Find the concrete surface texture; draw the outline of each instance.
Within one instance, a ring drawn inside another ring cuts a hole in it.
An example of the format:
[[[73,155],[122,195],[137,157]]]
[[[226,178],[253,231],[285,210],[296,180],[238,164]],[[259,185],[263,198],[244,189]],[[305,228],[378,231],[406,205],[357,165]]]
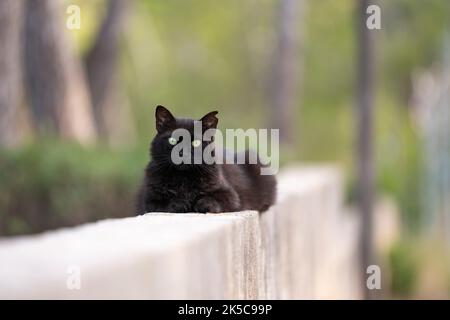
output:
[[[339,170],[333,167],[295,167],[285,169],[278,175],[279,189],[277,204],[262,215],[252,211],[217,214],[183,214],[151,213],[131,218],[106,220],[31,236],[0,239],[0,299],[30,298],[49,299],[304,299],[323,298],[327,299],[360,298],[360,278],[358,274],[357,243],[359,226],[355,216],[345,213],[342,202],[342,183]]]

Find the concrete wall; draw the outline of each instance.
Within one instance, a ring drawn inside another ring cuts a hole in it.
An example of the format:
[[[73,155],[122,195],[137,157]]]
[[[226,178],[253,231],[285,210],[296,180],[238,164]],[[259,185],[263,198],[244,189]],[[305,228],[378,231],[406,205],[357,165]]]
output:
[[[0,299],[28,298],[89,299],[96,298],[157,299],[247,299],[360,298],[357,252],[358,223],[353,216],[344,213],[342,202],[342,183],[339,171],[332,167],[297,167],[284,170],[279,176],[279,197],[276,205],[260,216],[256,211],[216,214],[174,214],[154,213],[131,218],[106,220],[73,228],[57,230],[34,236],[0,239]]]

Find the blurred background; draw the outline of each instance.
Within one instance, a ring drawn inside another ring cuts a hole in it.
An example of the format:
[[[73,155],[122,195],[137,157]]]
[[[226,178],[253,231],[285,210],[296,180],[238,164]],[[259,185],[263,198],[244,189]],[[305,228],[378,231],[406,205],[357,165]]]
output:
[[[381,30],[369,30],[363,27],[368,15],[361,9],[363,0],[231,0],[225,1],[201,0],[109,0],[51,0],[19,1],[0,0],[0,237],[29,234],[106,218],[134,215],[134,197],[148,159],[148,146],[155,133],[154,112],[156,104],[166,105],[175,115],[197,118],[212,110],[219,110],[219,128],[280,128],[281,164],[296,162],[336,162],[345,173],[347,206],[358,208],[363,214],[370,239],[365,242],[386,270],[382,296],[389,298],[446,298],[450,296],[450,77],[450,3],[446,0],[410,0],[374,1],[381,9]]]

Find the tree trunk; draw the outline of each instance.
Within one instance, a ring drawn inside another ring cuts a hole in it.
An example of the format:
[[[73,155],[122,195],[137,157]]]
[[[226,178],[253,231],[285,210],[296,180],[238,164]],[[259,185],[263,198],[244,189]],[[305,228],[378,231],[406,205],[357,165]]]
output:
[[[120,90],[118,64],[120,38],[123,32],[125,15],[128,3],[123,0],[110,0],[108,6],[108,10],[99,30],[94,44],[86,56],[86,67],[96,124],[102,138],[112,144],[127,142],[132,134],[131,117],[122,91]]]
[[[96,132],[91,108],[90,99],[81,62],[75,54],[64,20],[64,10],[59,6],[60,2],[52,0],[27,0],[26,5],[25,38],[25,74],[29,101],[37,129],[42,133],[55,133],[64,138],[73,139],[81,143],[88,144],[93,142],[96,137]]]
[[[17,129],[18,123],[18,110],[22,95],[21,74],[20,43],[23,2],[20,0],[2,0],[0,3],[0,41],[2,48],[0,55],[0,146],[5,147],[11,147],[16,146],[19,142],[19,133]]]
[[[359,210],[362,216],[361,241],[361,267],[363,291],[366,299],[373,297],[372,292],[368,289],[366,284],[367,276],[366,271],[368,266],[374,264],[374,260],[372,243],[373,225],[374,166],[373,159],[373,115],[374,93],[374,76],[373,41],[374,31],[369,30],[366,25],[366,21],[367,17],[366,10],[370,4],[370,0],[358,0],[358,42],[357,105],[357,132],[358,136],[357,151],[357,198]]]
[[[302,20],[304,0],[279,0],[278,19],[277,45],[273,57],[273,71],[270,88],[271,92],[272,114],[272,122],[271,127],[280,129],[280,143],[290,143],[293,139],[293,123],[292,119],[294,114],[296,100],[298,96],[300,65],[301,60],[300,49],[302,37],[299,24]]]

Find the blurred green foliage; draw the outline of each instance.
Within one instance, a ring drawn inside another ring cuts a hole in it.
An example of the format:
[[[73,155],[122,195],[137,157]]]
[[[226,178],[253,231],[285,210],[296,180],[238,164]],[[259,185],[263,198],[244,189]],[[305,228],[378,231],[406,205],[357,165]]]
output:
[[[427,299],[448,299],[450,292],[450,260],[448,254],[448,247],[444,245],[443,239],[435,237],[418,237],[410,235],[401,239],[392,246],[388,255],[388,269],[390,272],[389,295],[394,298]]]
[[[389,262],[392,278],[391,276],[390,292],[395,296],[410,297],[415,293],[419,271],[419,264],[417,258],[414,244],[416,242],[406,241],[401,241],[394,245],[389,255]]]
[[[1,151],[0,156],[0,203],[1,212],[0,229],[1,234],[11,235],[30,233],[63,226],[72,226],[83,222],[114,217],[130,216],[134,209],[134,194],[139,186],[139,179],[142,175],[145,162],[145,153],[139,154],[131,152],[115,152],[106,148],[100,147],[93,149],[82,147],[76,144],[49,139],[45,139],[15,151]]]
[[[22,149],[0,153],[0,216],[3,234],[15,234],[114,216],[131,215],[129,209],[147,157],[147,146],[154,133],[154,106],[161,104],[168,106],[177,115],[199,118],[208,111],[219,109],[219,126],[223,128],[266,127],[270,116],[268,90],[272,55],[276,40],[276,0],[233,0],[218,2],[214,0],[144,0],[133,2],[127,22],[127,32],[121,44],[121,76],[123,88],[132,107],[138,139],[121,150],[99,145],[94,148],[86,148],[49,139],[37,140]],[[429,0],[425,6],[422,0],[379,1],[382,7],[382,30],[376,31],[377,82],[375,108],[375,148],[378,190],[392,195],[398,200],[407,223],[414,231],[420,220],[420,146],[417,129],[410,116],[409,101],[411,90],[411,73],[418,68],[427,68],[440,58],[442,35],[448,26],[450,3],[446,0]],[[304,37],[301,53],[301,81],[298,86],[298,101],[293,111],[296,139],[293,145],[282,147],[281,163],[296,161],[332,161],[338,163],[347,171],[349,198],[354,194],[355,125],[355,81],[357,40],[355,1],[351,0],[306,1],[304,20],[298,37]],[[105,1],[76,0],[82,11],[82,29],[73,33],[82,55],[89,47],[105,9]]]

